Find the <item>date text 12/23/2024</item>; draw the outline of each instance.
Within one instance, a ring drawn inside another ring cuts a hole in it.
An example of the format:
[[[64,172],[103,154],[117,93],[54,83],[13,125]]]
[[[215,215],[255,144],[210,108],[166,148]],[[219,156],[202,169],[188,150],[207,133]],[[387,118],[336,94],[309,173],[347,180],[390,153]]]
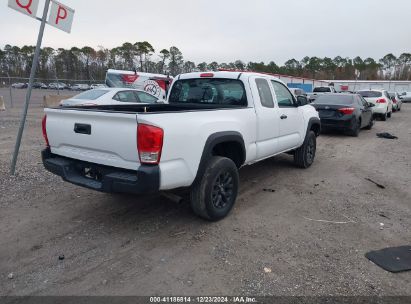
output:
[[[256,303],[258,302],[255,298],[238,296],[236,297],[212,297],[202,296],[192,297],[150,297],[150,303]]]

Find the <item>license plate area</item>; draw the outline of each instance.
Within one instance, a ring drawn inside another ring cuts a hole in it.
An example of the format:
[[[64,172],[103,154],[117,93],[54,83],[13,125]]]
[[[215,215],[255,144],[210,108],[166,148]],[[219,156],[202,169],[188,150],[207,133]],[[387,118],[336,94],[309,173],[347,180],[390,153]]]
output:
[[[95,166],[88,164],[76,164],[74,168],[75,171],[77,175],[85,178],[89,180],[98,181],[96,182],[101,182],[103,178],[103,172],[96,166]]]
[[[88,179],[101,182],[102,180],[102,173],[97,169],[98,168],[85,166],[82,170],[82,176]]]
[[[319,113],[320,117],[332,117],[335,113],[335,111],[329,110],[319,110]]]

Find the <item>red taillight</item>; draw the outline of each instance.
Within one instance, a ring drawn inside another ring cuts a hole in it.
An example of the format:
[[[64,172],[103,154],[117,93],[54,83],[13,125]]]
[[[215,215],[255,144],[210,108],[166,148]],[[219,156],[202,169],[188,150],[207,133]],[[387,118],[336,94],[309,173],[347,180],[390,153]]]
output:
[[[352,114],[355,110],[355,108],[342,108],[338,109],[339,112],[345,115],[347,115]]]
[[[210,78],[214,77],[214,74],[212,73],[204,73],[200,74],[200,77],[203,78]]]
[[[397,103],[397,99],[395,98],[394,97],[392,101],[396,104]]]
[[[49,143],[47,133],[46,127],[47,121],[47,117],[45,114],[42,120],[42,131],[44,139],[46,143],[46,146],[49,147]]]
[[[140,161],[141,163],[146,164],[158,164],[160,161],[163,143],[164,132],[161,128],[149,125],[143,124],[138,124],[137,133],[137,145]]]
[[[380,98],[382,99],[379,99],[375,102],[381,104],[386,103],[386,102],[385,98]]]

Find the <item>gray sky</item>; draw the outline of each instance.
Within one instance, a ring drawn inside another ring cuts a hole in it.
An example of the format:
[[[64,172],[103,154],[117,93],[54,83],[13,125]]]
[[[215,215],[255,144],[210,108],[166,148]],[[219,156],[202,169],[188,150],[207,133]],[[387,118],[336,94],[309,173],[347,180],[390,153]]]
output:
[[[118,46],[125,42],[149,41],[157,51],[175,45],[182,51],[185,59],[197,62],[206,61],[230,62],[239,59],[246,61],[274,61],[279,64],[291,58],[301,59],[305,56],[334,57],[338,55],[352,57],[357,56],[379,58],[391,52],[398,56],[404,52],[411,52],[411,26],[409,16],[411,9],[411,0],[240,0],[165,0],[149,1],[127,0],[108,1],[94,0],[60,0],[76,10],[71,35],[48,26],[46,30],[43,45],[55,48],[88,45],[94,47],[101,45],[109,48]],[[39,26],[39,22],[7,7],[7,0],[0,0],[0,47],[8,44],[16,45],[35,44]],[[38,15],[42,11],[44,0],[41,0]]]

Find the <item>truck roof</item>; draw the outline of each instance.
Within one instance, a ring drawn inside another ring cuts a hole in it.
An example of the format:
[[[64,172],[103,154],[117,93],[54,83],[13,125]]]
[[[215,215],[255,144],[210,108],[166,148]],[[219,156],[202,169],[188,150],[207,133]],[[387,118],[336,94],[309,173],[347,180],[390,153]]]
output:
[[[173,78],[174,77],[163,74],[147,73],[135,71],[123,70],[108,69],[107,72],[109,74],[131,75],[136,75],[154,78],[163,79]]]
[[[247,77],[256,76],[265,78],[274,79],[284,84],[284,82],[274,75],[273,74],[265,73],[254,72],[244,71],[209,71],[207,72],[198,72],[186,73],[178,75],[175,79],[176,80],[182,79],[205,78],[219,78],[234,79],[238,79],[241,77]]]

